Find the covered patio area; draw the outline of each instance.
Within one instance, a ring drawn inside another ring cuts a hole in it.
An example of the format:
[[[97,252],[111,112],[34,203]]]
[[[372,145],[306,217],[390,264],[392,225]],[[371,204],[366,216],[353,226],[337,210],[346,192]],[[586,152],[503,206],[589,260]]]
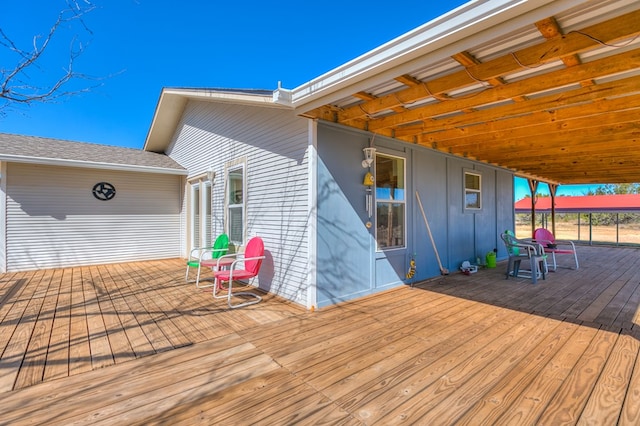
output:
[[[580,270],[560,269],[535,285],[525,279],[504,279],[504,264],[468,276],[456,273],[411,287],[402,287],[311,313],[269,294],[263,303],[235,311],[184,281],[184,263],[180,259],[6,274],[0,277],[0,424],[397,424],[636,424],[640,423],[640,345],[638,329],[640,322],[640,258],[638,249],[579,246]]]

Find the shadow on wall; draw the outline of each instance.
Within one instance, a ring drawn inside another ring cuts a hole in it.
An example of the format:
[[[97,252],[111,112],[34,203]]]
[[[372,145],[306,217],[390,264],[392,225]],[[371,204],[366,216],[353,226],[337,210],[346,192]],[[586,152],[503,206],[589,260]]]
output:
[[[294,111],[241,105],[226,104],[222,105],[204,101],[200,102],[192,101],[187,104],[181,125],[177,129],[177,138],[181,140],[187,139],[205,141],[198,146],[203,155],[199,156],[199,163],[218,163],[231,160],[238,155],[236,143],[266,151],[279,157],[295,160],[298,165],[303,164],[308,144],[308,119],[300,117]],[[191,149],[183,152],[174,152],[175,141],[166,152],[188,169],[192,156]]]
[[[7,173],[7,202],[10,207],[15,203],[28,217],[49,217],[61,221],[73,218],[78,221],[97,216],[121,217],[127,216],[133,219],[137,217],[171,215],[179,214],[180,207],[176,201],[180,196],[177,183],[181,177],[168,175],[65,167],[24,164],[10,164]],[[113,198],[102,196],[100,183],[106,183],[112,186],[115,192]]]
[[[274,266],[274,259],[272,254],[270,250],[265,250],[264,254],[265,258],[262,263],[258,276],[259,282],[259,288],[268,292],[272,291],[271,290],[275,273]]]
[[[365,227],[366,217],[364,190],[361,185],[360,170],[338,166],[329,168],[321,158],[319,162],[318,214],[318,269],[317,273],[318,289],[318,304],[322,306],[329,302],[335,303],[371,291],[372,283],[372,252],[375,243],[370,230]]]

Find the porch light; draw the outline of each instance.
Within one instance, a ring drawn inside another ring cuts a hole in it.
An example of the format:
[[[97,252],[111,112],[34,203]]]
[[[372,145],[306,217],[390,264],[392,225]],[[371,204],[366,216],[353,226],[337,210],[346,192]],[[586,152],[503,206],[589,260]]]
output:
[[[373,162],[376,150],[376,148],[372,147],[368,147],[363,149],[364,155],[364,159],[362,162],[362,167],[365,168],[369,168]]]
[[[216,172],[211,168],[210,167],[207,171],[207,180],[213,185],[215,180],[216,174]]]

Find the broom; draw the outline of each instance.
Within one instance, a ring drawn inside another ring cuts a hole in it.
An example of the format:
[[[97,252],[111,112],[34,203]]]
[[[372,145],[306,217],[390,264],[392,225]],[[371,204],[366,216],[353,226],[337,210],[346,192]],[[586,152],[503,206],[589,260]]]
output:
[[[449,275],[448,269],[444,268],[441,262],[438,251],[436,247],[434,239],[425,213],[421,201],[418,191],[415,192],[419,207],[421,211],[428,233],[430,239],[437,259],[440,270],[441,275]]]

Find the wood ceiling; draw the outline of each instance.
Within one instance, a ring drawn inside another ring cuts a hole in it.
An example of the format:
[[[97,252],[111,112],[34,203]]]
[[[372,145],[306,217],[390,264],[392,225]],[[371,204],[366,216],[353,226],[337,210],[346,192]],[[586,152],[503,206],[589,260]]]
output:
[[[396,76],[393,88],[375,93],[375,89],[353,93],[349,100],[305,112],[306,116],[339,123],[455,155],[510,169],[520,176],[555,184],[610,183],[640,182],[640,9],[598,22],[591,19],[583,26],[564,31],[555,16],[529,24],[537,36],[524,46],[514,46],[513,50],[495,52],[500,40],[493,40],[494,54],[475,46],[451,56],[453,66],[446,70],[425,75],[419,73]]]

